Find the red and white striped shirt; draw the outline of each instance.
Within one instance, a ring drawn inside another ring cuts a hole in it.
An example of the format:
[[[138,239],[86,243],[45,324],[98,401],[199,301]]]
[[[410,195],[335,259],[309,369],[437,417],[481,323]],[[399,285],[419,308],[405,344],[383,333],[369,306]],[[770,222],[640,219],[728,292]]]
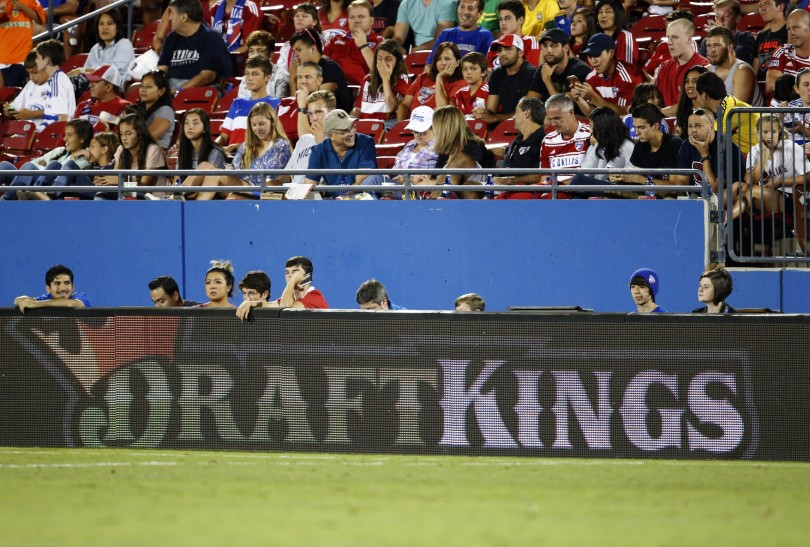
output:
[[[488,97],[488,85],[485,83],[480,85],[476,92],[471,94],[471,86],[467,85],[459,89],[455,95],[451,99],[456,106],[466,115],[471,114],[475,107],[475,100],[480,98],[483,99],[485,104]]]
[[[579,121],[578,127],[571,138],[567,139],[557,131],[552,131],[545,136],[542,142],[540,154],[540,169],[557,169],[570,168],[575,169],[581,166],[590,143],[591,131],[590,125]]]
[[[621,107],[626,107],[630,105],[633,93],[636,87],[640,84],[644,82],[644,78],[634,69],[629,68],[623,62],[617,62],[610,78],[606,78],[601,74],[594,70],[588,75],[585,81],[606,101],[617,105]]]
[[[396,111],[392,113],[387,106],[384,94],[382,92],[374,94],[371,93],[369,88],[370,82],[370,76],[366,76],[364,80],[361,93],[358,96],[355,103],[355,107],[361,111],[360,118],[365,119],[388,120]],[[400,102],[407,93],[410,87],[409,79],[407,74],[403,74],[394,86],[393,91]]]
[[[810,68],[810,57],[804,58],[797,55],[794,45],[786,44],[775,51],[772,55],[768,65],[768,70],[774,69],[786,74],[790,74],[794,75],[804,68]]]

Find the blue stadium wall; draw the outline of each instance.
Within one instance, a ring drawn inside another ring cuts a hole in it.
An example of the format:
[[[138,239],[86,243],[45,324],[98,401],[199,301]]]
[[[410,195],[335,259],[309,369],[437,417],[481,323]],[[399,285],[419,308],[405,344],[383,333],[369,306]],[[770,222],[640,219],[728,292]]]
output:
[[[162,273],[176,277],[186,298],[204,302],[203,276],[212,258],[232,259],[238,279],[249,270],[262,269],[270,273],[275,298],[283,288],[283,264],[288,257],[302,253],[314,260],[314,281],[334,308],[355,308],[354,294],[361,281],[374,277],[385,283],[393,302],[411,309],[451,309],[456,296],[470,291],[486,297],[488,310],[500,311],[512,306],[580,306],[602,312],[622,312],[634,309],[627,290],[630,272],[643,265],[657,270],[662,280],[658,302],[672,312],[687,312],[697,306],[696,286],[706,258],[704,204],[700,201],[584,201],[478,202],[460,201],[298,202],[105,202],[1,203],[0,226],[5,239],[0,300],[10,306],[15,295],[43,293],[45,269],[61,262],[75,270],[77,290],[86,292],[95,306],[151,306],[146,283]],[[736,290],[729,302],[738,307],[765,307],[790,313],[810,313],[810,278],[808,272],[792,270],[735,271]],[[235,288],[234,302],[242,299]]]

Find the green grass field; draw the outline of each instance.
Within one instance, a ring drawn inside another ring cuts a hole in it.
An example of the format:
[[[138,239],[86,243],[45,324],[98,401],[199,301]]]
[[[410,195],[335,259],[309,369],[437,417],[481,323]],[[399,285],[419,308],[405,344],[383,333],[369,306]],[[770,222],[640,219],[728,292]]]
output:
[[[333,454],[41,449],[0,449],[0,545],[216,545],[220,546],[263,545],[702,545],[809,545],[810,539],[810,463],[705,462],[478,457],[339,455]]]

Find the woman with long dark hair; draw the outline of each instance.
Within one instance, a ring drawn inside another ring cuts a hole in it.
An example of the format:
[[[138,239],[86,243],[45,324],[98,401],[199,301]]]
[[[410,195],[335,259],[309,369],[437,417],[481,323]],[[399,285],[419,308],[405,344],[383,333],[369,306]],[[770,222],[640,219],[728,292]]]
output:
[[[139,114],[129,114],[119,121],[119,134],[121,145],[116,152],[115,170],[122,170],[137,169],[148,170],[166,169],[166,159],[163,149],[156,144],[145,121]],[[124,182],[125,186],[153,186],[157,184],[166,184],[162,177],[150,175],[133,176]],[[106,177],[97,177],[99,185],[118,185],[118,176],[111,175]]]
[[[423,73],[418,76],[410,88],[400,105],[397,114],[398,120],[404,120],[409,118],[412,111],[419,106],[428,106],[432,108],[449,104],[448,98],[454,96],[455,92],[466,84],[462,77],[461,56],[460,50],[454,43],[445,42],[438,45],[434,53],[434,63]]]
[[[374,51],[374,62],[370,74],[366,76],[360,93],[357,98],[352,115],[364,119],[391,120],[395,122],[397,110],[410,87],[407,69],[402,50],[397,42],[389,39],[382,42]]]
[[[592,8],[585,7],[576,9],[572,17],[570,35],[571,37],[569,43],[572,57],[577,57],[587,63],[587,56],[580,53],[585,47],[590,37],[596,33],[596,22],[594,12]]]
[[[590,140],[591,144],[580,167],[584,169],[607,169],[612,168],[621,169],[630,166],[630,161],[634,148],[634,143],[628,136],[627,127],[617,113],[609,108],[601,107],[593,110],[589,116],[592,132]],[[587,175],[583,174],[576,174],[569,185],[609,185],[608,174]],[[585,192],[572,193],[573,198],[586,198],[599,193]]]
[[[662,112],[667,116],[676,116],[676,126],[675,133],[684,140],[688,140],[688,134],[687,129],[688,123],[688,119],[693,110],[702,107],[697,101],[697,92],[696,87],[699,76],[709,70],[702,66],[695,66],[687,71],[682,82],[682,86],[677,105],[671,105],[662,109]]]
[[[627,65],[636,66],[639,59],[638,46],[628,28],[628,22],[623,3],[619,0],[600,0],[596,5],[594,10],[596,15],[597,31],[607,34],[613,38],[616,43],[615,58]]]
[[[169,87],[168,78],[164,72],[157,70],[148,73],[143,77],[139,89],[140,100],[136,104],[139,113],[146,122],[151,136],[158,145],[165,150],[170,147],[176,121],[175,114],[172,103],[172,94]]]
[[[89,88],[88,82],[82,75],[93,71],[105,65],[116,66],[124,84],[128,79],[128,68],[135,56],[133,45],[129,39],[125,37],[125,27],[120,13],[116,8],[103,13],[96,20],[96,27],[97,43],[92,46],[83,66],[72,70],[68,74],[78,91],[82,92]]]
[[[187,111],[183,118],[183,128],[178,139],[178,156],[177,169],[183,170],[194,169],[224,169],[226,157],[221,147],[215,143],[211,136],[210,119],[208,115],[203,109],[194,108]],[[189,185],[197,185],[202,184],[202,179],[195,184],[196,180],[205,178],[201,175],[184,176],[184,180],[192,179]]]

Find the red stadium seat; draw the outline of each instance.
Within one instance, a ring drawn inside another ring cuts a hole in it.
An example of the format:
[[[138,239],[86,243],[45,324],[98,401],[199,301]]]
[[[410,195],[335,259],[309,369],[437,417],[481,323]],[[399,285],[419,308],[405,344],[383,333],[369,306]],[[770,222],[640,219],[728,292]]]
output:
[[[88,56],[88,53],[79,53],[70,57],[62,64],[60,68],[63,72],[67,73],[76,68],[84,67],[86,60]]]
[[[215,138],[219,136],[221,132],[221,128],[224,120],[220,119],[210,119],[210,127],[211,137],[215,139]]]
[[[34,137],[36,133],[36,127],[34,123],[30,121],[14,120],[0,122],[0,151],[9,156],[23,156],[30,157],[32,154],[32,145]]]
[[[395,156],[377,156],[377,164],[378,168],[383,169],[389,169],[393,167],[395,162],[396,158]]]
[[[383,121],[366,119],[359,119],[356,123],[356,128],[357,132],[373,137],[375,143],[380,143],[385,135],[385,125]]]
[[[145,52],[151,48],[153,40],[161,20],[157,19],[147,24],[142,28],[134,32],[132,40],[132,43],[136,53],[140,54]]]
[[[140,83],[136,83],[131,85],[126,93],[124,99],[134,104],[140,100],[140,92],[139,94]]]
[[[22,88],[16,87],[2,87],[0,90],[0,103],[11,102],[18,95]]]
[[[474,119],[468,119],[467,123],[470,128],[476,135],[482,139],[485,139],[487,132],[487,123],[482,120]]]
[[[765,27],[765,23],[761,16],[757,11],[743,16],[738,25],[738,31],[747,31],[752,32],[755,34]]]
[[[64,146],[64,132],[67,125],[67,121],[58,121],[50,124],[35,136],[32,146],[33,153],[43,154],[56,148]]]
[[[408,125],[409,120],[403,120],[394,125],[385,135],[382,141],[383,144],[405,144],[413,139],[413,131],[404,128]]]
[[[519,133],[515,128],[514,119],[510,118],[499,123],[493,130],[489,131],[485,140],[488,147],[508,147]]]
[[[237,83],[216,103],[216,111],[211,113],[211,117],[224,118],[227,114],[231,105],[238,95],[239,89],[239,84]]]
[[[415,78],[415,77],[424,72],[424,68],[427,63],[427,60],[431,52],[427,50],[420,50],[418,51],[413,51],[406,56],[405,60],[408,74]]]
[[[659,15],[649,15],[641,18],[631,26],[630,31],[640,48],[652,49],[658,43],[666,36],[666,27],[667,23],[664,17]]]
[[[211,112],[218,98],[218,93],[216,88],[211,86],[206,86],[202,87],[196,87],[184,89],[177,94],[173,100],[174,109],[178,117],[190,109],[195,108],[201,108],[207,112]]]

